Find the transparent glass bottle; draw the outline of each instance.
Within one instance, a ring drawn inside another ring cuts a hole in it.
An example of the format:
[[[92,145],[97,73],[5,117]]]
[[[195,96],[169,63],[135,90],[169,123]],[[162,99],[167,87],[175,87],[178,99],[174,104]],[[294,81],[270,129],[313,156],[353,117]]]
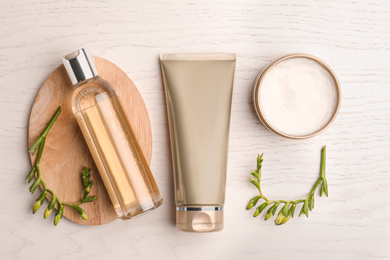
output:
[[[74,87],[72,98],[72,108],[80,128],[95,162],[110,198],[119,218],[124,219],[129,219],[146,211],[159,207],[163,201],[158,188],[149,167],[141,150],[136,137],[124,113],[117,93],[110,83],[101,78],[98,74],[92,59],[84,49],[66,55],[62,60]]]

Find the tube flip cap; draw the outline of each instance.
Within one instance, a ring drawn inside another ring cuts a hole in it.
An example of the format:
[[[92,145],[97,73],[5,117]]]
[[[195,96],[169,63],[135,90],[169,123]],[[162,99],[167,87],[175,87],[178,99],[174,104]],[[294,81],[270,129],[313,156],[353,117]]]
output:
[[[176,218],[177,228],[182,231],[191,232],[211,232],[222,231],[223,227],[224,220],[223,207],[177,207]]]

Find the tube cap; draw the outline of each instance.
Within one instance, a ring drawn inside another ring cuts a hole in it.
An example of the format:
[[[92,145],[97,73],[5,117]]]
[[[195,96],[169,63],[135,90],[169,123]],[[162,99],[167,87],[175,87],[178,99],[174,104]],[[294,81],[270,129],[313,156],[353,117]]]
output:
[[[221,231],[223,228],[224,218],[223,211],[223,207],[206,207],[203,206],[199,207],[177,207],[176,216],[176,220],[177,228],[182,231],[191,232],[212,232]]]
[[[78,50],[67,55],[62,58],[63,63],[73,85],[75,85],[81,82],[92,78],[99,75],[92,58],[86,50],[82,48],[82,49]]]

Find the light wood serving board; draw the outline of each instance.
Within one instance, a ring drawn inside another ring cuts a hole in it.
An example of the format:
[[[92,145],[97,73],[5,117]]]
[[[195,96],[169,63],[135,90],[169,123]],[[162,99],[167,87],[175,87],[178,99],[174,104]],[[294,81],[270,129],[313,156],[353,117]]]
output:
[[[84,166],[91,168],[91,178],[94,182],[89,196],[95,195],[99,198],[94,202],[81,205],[89,219],[85,221],[72,209],[65,207],[64,216],[74,222],[85,225],[100,225],[116,220],[117,216],[112,205],[88,148],[80,131],[71,108],[71,96],[73,87],[63,65],[61,65],[48,77],[42,86],[32,107],[29,124],[28,141],[29,146],[39,137],[54,114],[58,106],[62,106],[62,110],[54,125],[47,136],[45,146],[40,165],[41,175],[49,188],[53,190],[63,202],[73,203],[79,201],[82,196],[83,190],[81,179],[81,171]],[[122,102],[124,110],[135,133],[147,161],[150,165],[152,149],[152,141],[151,128],[148,113],[142,97],[131,79],[118,67],[105,59],[94,57],[96,67],[101,77],[111,83],[117,91]],[[36,214],[43,214],[45,203]],[[35,162],[35,157],[30,154],[31,162]],[[39,197],[39,190],[33,195]],[[49,219],[53,220],[54,213]]]

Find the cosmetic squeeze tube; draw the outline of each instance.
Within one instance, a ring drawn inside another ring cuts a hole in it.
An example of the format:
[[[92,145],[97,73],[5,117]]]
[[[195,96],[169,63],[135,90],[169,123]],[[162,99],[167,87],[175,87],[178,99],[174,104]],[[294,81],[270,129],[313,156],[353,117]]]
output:
[[[166,100],[173,168],[176,210],[176,223],[179,230],[190,232],[208,232],[219,231],[223,229],[223,210],[225,195],[230,120],[234,75],[236,59],[235,54],[161,54],[160,59]]]

